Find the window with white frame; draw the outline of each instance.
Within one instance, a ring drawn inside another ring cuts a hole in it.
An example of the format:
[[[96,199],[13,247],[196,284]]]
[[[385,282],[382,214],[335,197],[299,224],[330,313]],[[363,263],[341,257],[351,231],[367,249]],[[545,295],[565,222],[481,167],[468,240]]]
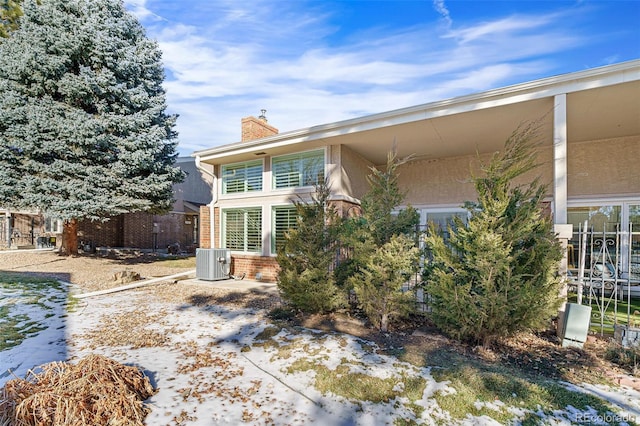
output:
[[[324,180],[324,150],[311,151],[282,156],[273,157],[272,164],[273,188],[276,189],[290,188],[304,186],[311,186],[319,184]]]
[[[455,229],[455,223],[454,218],[458,217],[465,225],[468,220],[468,212],[465,210],[435,210],[431,211],[424,208],[421,212],[421,225],[425,231],[429,224],[433,224],[436,230],[442,233],[443,237],[448,240],[450,235],[449,230],[450,228]]]
[[[263,174],[262,160],[253,161],[226,165],[222,165],[222,194],[228,194],[250,192],[262,190],[262,178]]]
[[[585,266],[588,270],[591,263],[601,263],[610,270],[617,271],[621,277],[626,277],[630,273],[633,280],[640,276],[640,201],[621,202],[611,201],[602,201],[604,202],[574,203],[567,208],[567,222],[573,225],[573,237],[569,240],[567,250],[568,268],[576,270],[580,267],[580,258],[582,250],[580,234],[586,223],[588,234],[584,250],[585,256]],[[599,242],[606,241],[604,245]]]
[[[56,218],[46,217],[45,220],[45,232],[50,233],[61,233],[62,231],[62,222],[61,220]]]
[[[272,254],[276,254],[281,245],[283,244],[285,235],[288,230],[297,228],[297,218],[298,218],[295,206],[290,205],[288,206],[282,206],[274,207],[272,211],[272,230],[273,228],[271,243],[271,250]]]
[[[629,229],[631,233],[629,239],[631,246],[629,252],[630,256],[628,265],[629,265],[631,277],[634,278],[640,279],[640,203],[629,205],[628,214]]]
[[[610,205],[596,205],[569,207],[567,210],[568,223],[573,225],[574,231],[578,231],[579,227],[583,224],[586,219],[589,227],[592,227],[594,231],[600,232],[609,231],[607,232],[615,231],[621,222],[622,217],[621,212],[621,205],[608,204]]]
[[[261,252],[262,248],[262,211],[261,207],[251,208],[225,209],[222,213],[223,247],[232,250],[248,252]]]

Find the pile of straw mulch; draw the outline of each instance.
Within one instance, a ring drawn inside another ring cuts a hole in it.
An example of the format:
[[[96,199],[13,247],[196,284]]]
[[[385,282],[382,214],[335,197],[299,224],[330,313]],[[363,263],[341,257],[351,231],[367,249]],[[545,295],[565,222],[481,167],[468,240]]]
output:
[[[37,373],[30,371],[24,379],[17,378],[9,381],[0,390],[0,425],[25,426],[82,426],[107,425],[112,426],[143,425],[144,418],[151,410],[142,402],[156,392],[148,379],[139,368],[123,365],[109,358],[98,355],[89,355],[81,360],[75,365],[62,362],[56,362],[40,366]]]

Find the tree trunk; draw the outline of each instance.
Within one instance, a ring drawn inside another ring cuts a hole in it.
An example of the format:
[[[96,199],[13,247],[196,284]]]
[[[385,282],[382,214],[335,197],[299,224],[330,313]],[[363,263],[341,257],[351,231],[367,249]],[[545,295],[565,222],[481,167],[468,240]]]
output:
[[[78,245],[77,230],[78,226],[77,219],[74,218],[69,220],[65,220],[63,223],[63,227],[62,244],[60,250],[60,254],[69,256],[78,254]]]
[[[385,332],[389,331],[388,330],[388,327],[389,317],[387,313],[382,313],[380,327],[380,331]]]

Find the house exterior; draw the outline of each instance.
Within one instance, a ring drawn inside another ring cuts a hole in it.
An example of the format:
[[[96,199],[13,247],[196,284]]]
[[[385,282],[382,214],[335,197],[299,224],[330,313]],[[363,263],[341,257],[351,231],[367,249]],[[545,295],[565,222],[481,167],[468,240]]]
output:
[[[176,164],[186,175],[184,182],[174,185],[173,190],[174,203],[170,212],[162,215],[155,215],[142,212],[122,214],[103,222],[81,221],[78,227],[78,236],[81,250],[91,251],[101,247],[133,248],[137,249],[166,251],[168,247],[176,251],[194,252],[199,243],[200,217],[200,207],[211,201],[211,184],[196,166],[193,157],[181,157],[176,160]],[[60,220],[34,212],[4,210],[0,208],[0,248],[53,247],[61,245],[62,224]]]
[[[14,248],[49,247],[57,245],[57,240],[56,236],[61,232],[56,221],[47,220],[44,216],[32,211],[0,208],[0,249]]]
[[[199,242],[199,221],[200,207],[211,201],[210,183],[195,166],[194,159],[189,157],[179,157],[175,165],[185,172],[186,176],[184,182],[174,185],[173,190],[174,202],[171,211],[162,215],[158,215],[142,212],[122,214],[105,222],[96,222],[84,221],[79,223],[78,232],[79,240],[90,249],[105,247],[131,248],[156,251],[164,251],[168,249],[172,251],[194,252]]]
[[[399,183],[407,192],[406,202],[419,210],[422,224],[432,220],[444,226],[455,214],[465,218],[464,201],[476,199],[473,183],[469,179],[470,172],[478,170],[479,162],[501,149],[508,136],[523,122],[539,120],[542,138],[537,157],[542,164],[536,172],[549,186],[547,200],[559,238],[571,249],[572,231],[588,217],[598,227],[607,223],[636,224],[640,231],[640,59],[519,84],[489,91],[279,134],[261,118],[246,118],[255,126],[263,123],[269,130],[239,142],[194,152],[196,165],[213,178],[212,202],[201,210],[201,247],[229,248],[232,254],[232,273],[273,281],[276,277],[275,244],[295,219],[291,200],[310,196],[318,179],[327,177],[331,187],[332,199],[341,214],[350,214],[368,190],[366,178],[371,167],[383,167],[394,142],[400,157],[412,155],[413,159],[399,168]],[[640,259],[640,240],[633,244]],[[572,262],[574,254],[569,251],[568,262]]]

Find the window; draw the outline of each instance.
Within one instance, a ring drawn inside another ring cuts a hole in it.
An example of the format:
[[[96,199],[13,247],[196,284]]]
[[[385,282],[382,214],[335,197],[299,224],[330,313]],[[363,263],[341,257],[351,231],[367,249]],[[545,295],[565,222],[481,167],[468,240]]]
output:
[[[316,185],[320,183],[324,180],[324,150],[313,151],[277,157],[274,157],[272,161],[273,188],[277,189]]]
[[[280,207],[274,207],[272,216],[273,224],[273,229],[271,247],[272,254],[275,254],[284,241],[285,233],[290,229],[297,228],[297,214],[295,206],[284,206]]]
[[[247,162],[222,166],[222,193],[227,194],[249,192],[262,190],[262,160]]]
[[[621,223],[621,205],[597,205],[595,206],[573,207],[567,208],[568,223],[573,224],[574,232],[577,232],[580,226],[587,220],[588,226],[593,227],[593,231],[602,232],[606,231],[609,232],[616,230],[617,225]]]
[[[630,241],[631,247],[629,251],[630,258],[629,263],[631,277],[635,279],[640,279],[640,204],[629,206],[629,220],[631,233],[630,236]]]
[[[421,213],[421,223],[425,229],[431,223],[433,223],[437,229],[441,232],[445,241],[448,241],[450,237],[449,232],[449,227],[455,229],[454,217],[458,217],[466,225],[468,218],[468,211],[429,211],[423,210]]]
[[[47,217],[45,219],[45,232],[50,233],[61,233],[62,231],[62,225],[61,220],[55,218]]]
[[[617,268],[619,275],[624,278],[630,274],[633,280],[640,276],[640,203],[634,202],[616,202],[592,203],[588,205],[574,205],[567,209],[568,223],[573,225],[573,238],[569,240],[567,249],[568,267],[577,270],[580,266],[580,257],[583,249],[581,245],[582,241],[587,242],[584,249],[585,259],[585,268],[590,269],[592,264],[603,263],[608,263],[612,269]],[[587,227],[587,234],[586,239],[582,240],[579,231],[583,230],[586,221]]]
[[[223,210],[223,247],[232,250],[251,252],[261,252],[262,246],[262,212],[261,208],[246,208],[242,209],[233,209]]]

